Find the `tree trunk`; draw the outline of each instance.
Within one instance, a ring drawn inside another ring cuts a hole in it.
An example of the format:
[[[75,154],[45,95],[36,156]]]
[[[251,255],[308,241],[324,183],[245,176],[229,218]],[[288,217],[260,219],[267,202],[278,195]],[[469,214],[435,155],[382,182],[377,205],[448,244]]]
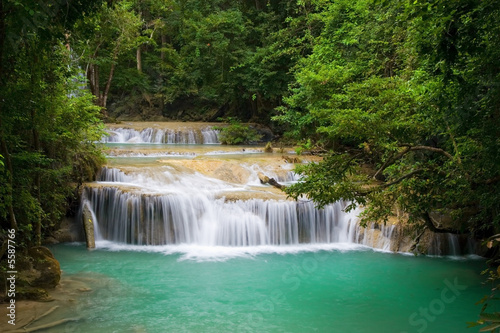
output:
[[[36,128],[35,123],[36,123],[35,118],[35,111],[31,110],[32,126],[32,131],[34,151],[39,153],[40,147],[39,134]],[[38,205],[41,206],[41,192],[40,188],[41,184],[40,165],[37,165],[38,170],[36,172],[34,182],[34,186],[35,196],[38,202]],[[38,211],[35,223],[35,245],[40,247],[41,243],[41,234],[42,226],[41,215]]]
[[[40,247],[42,236],[41,238],[42,231],[42,227],[41,214],[37,212],[37,219],[35,225],[35,245]],[[32,132],[33,136],[34,146],[34,150],[39,153],[40,147],[39,134],[34,125],[35,123],[35,113],[33,110],[31,113],[33,124]],[[36,171],[35,182],[35,187],[36,199],[41,207],[41,192],[40,188],[41,184],[41,179],[40,170]],[[38,169],[40,169],[40,167],[38,164]]]
[[[12,203],[13,199],[13,194],[12,190],[13,186],[13,169],[9,151],[5,140],[5,136],[2,125],[1,115],[3,111],[3,104],[0,100],[0,153],[2,154],[5,161],[7,178],[7,184],[2,184],[6,190],[6,197],[5,204],[7,208],[8,217],[10,224],[10,228],[17,231],[18,227]],[[6,80],[4,79],[3,58],[5,42],[5,20],[6,14],[4,10],[3,1],[0,0],[0,84],[3,84]]]
[[[36,108],[32,107],[30,112],[31,118],[31,126],[32,138],[33,142],[32,144],[33,150],[37,153],[41,153],[39,134],[37,129]],[[41,202],[41,182],[40,163],[38,162],[34,177],[34,195],[36,199],[41,210],[42,203]],[[42,238],[42,219],[41,212],[37,211],[36,215],[35,228],[35,245],[40,247]],[[36,91],[35,82],[36,74],[32,72],[30,80],[32,92]],[[38,64],[38,57],[35,51],[32,61],[36,68]]]
[[[115,64],[114,62],[111,66],[107,82],[102,97],[102,102],[101,107],[103,107],[103,113],[106,114],[105,108],[106,108],[107,101],[108,95],[110,89],[111,83],[114,73],[115,68]]]
[[[100,107],[101,105],[101,96],[99,82],[99,70],[98,66],[94,64],[90,64],[89,67],[88,78],[91,92],[97,99],[97,103]]]
[[[6,15],[4,11],[3,4],[3,0],[0,0],[0,82],[3,82],[3,54],[5,39],[5,17]]]
[[[137,65],[137,69],[139,73],[142,73],[142,60],[141,47],[140,45],[137,49],[136,54]]]

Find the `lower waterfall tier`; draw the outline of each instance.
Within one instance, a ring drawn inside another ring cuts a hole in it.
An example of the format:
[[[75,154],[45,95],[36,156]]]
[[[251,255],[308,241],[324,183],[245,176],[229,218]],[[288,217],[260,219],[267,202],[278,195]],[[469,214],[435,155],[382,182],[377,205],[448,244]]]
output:
[[[270,245],[288,245],[306,243],[361,243],[373,236],[361,231],[356,218],[358,212],[344,213],[343,209],[345,204],[340,202],[327,206],[323,209],[316,209],[312,201],[280,201],[259,199],[228,201],[223,198],[219,199],[210,198],[203,194],[197,195],[180,193],[159,195],[144,195],[125,191],[113,187],[87,188],[85,197],[95,216],[96,240],[106,240],[128,244],[145,245],[192,244],[215,246],[247,246]],[[391,234],[394,226],[382,227],[383,242],[378,246],[389,251]]]
[[[360,244],[385,251],[406,252],[414,251],[432,255],[459,255],[477,253],[477,244],[467,237],[448,234],[435,234],[427,231],[418,244],[414,244],[414,236],[406,229],[394,224],[383,225],[374,223],[364,228],[359,225],[357,217],[360,211],[344,212],[345,202],[338,202],[317,210],[312,201],[264,200],[260,199],[240,200],[230,200],[212,197],[204,193],[176,193],[158,195],[126,190],[112,187],[86,187],[81,207],[87,206],[91,216],[83,218],[93,220],[96,241],[110,241],[115,243],[137,245],[189,245],[241,247],[270,245],[274,246],[308,244]]]

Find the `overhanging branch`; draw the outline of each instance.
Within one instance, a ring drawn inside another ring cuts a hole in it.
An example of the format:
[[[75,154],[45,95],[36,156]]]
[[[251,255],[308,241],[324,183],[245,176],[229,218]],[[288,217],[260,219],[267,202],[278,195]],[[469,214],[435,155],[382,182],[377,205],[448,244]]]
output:
[[[445,149],[429,146],[425,146],[421,145],[417,146],[412,146],[407,144],[403,144],[399,146],[410,148],[409,149],[409,151],[415,151],[422,150],[434,152],[438,153],[446,157],[451,160],[454,160],[454,158],[451,154],[444,150]]]
[[[383,188],[391,186],[399,183],[405,179],[410,178],[414,175],[423,171],[423,169],[417,169],[405,175],[404,175],[397,179],[391,182],[384,184],[381,185]]]

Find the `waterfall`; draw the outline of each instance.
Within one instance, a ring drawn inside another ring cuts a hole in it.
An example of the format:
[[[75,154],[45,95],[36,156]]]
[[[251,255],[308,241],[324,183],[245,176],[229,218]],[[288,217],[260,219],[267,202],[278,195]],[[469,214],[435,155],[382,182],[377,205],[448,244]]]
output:
[[[372,223],[365,227],[359,225],[357,217],[360,210],[345,213],[346,202],[339,202],[317,209],[312,201],[289,201],[285,194],[261,182],[261,174],[273,179],[286,186],[302,180],[294,171],[295,163],[291,163],[276,154],[268,154],[264,157],[252,158],[231,155],[246,154],[253,148],[246,148],[239,151],[230,150],[230,155],[222,159],[216,155],[226,154],[215,147],[184,146],[169,154],[178,154],[179,159],[167,160],[143,160],[140,156],[153,156],[167,144],[217,144],[219,132],[207,124],[189,129],[182,125],[173,130],[173,124],[129,125],[132,127],[145,129],[116,128],[108,129],[110,136],[102,139],[108,143],[159,143],[153,147],[145,145],[128,145],[124,153],[116,154],[116,146],[110,145],[109,156],[135,156],[130,159],[117,159],[100,172],[97,183],[86,185],[81,206],[86,209],[85,231],[93,226],[96,241],[107,241],[113,244],[148,245],[183,245],[207,247],[232,247],[281,246],[291,247],[301,244],[311,244],[317,247],[326,244],[355,244],[387,251],[411,251],[414,246],[412,235],[399,225]],[[429,232],[421,239],[418,250],[433,255],[460,255],[466,240],[450,234],[436,234]],[[205,153],[204,159],[196,159],[192,164],[190,158],[181,154],[191,154],[200,149]],[[467,247],[470,251],[477,246],[471,241]],[[94,224],[87,223],[91,218]],[[219,162],[229,160],[228,164]]]
[[[265,200],[261,199],[239,200],[231,201],[224,198],[215,198],[199,187],[197,192],[182,192],[172,183],[172,193],[145,193],[138,189],[109,186],[99,186],[85,187],[82,206],[87,205],[92,213],[96,241],[104,240],[122,244],[141,245],[190,245],[235,247],[258,246],[286,246],[304,244],[357,244],[386,251],[393,251],[397,246],[396,225],[372,223],[365,227],[359,226],[357,218],[359,211],[347,213],[343,211],[347,203],[339,202],[317,209],[312,201]],[[427,255],[447,255],[458,256],[462,254],[459,236],[451,234],[431,234]],[[102,171],[101,177],[102,181],[129,181],[134,179],[113,168]],[[475,253],[470,244],[467,253]]]
[[[156,143],[179,144],[216,144],[220,143],[218,139],[219,131],[215,130],[210,127],[207,127],[200,130],[190,129],[183,129],[177,130],[165,129],[147,128],[140,131],[128,128],[115,128],[107,130],[109,136],[103,137],[101,141],[104,143]]]
[[[447,234],[448,242],[448,249],[447,253],[454,256],[458,256],[462,253],[460,253],[460,248],[458,235],[454,234]]]
[[[461,244],[460,246],[461,239],[460,235],[453,234],[449,233],[436,233],[432,235],[432,236],[427,253],[430,255],[435,255],[440,256],[444,255],[459,256],[463,254]],[[466,254],[467,253],[473,253],[476,251],[471,247],[465,246],[464,250]],[[464,239],[463,240],[470,243],[473,241]]]
[[[168,168],[150,168],[133,169],[126,172],[119,169],[104,167],[100,173],[98,181],[112,183],[86,187],[84,191],[82,206],[87,206],[92,214],[96,241],[105,240],[117,243],[137,245],[167,245],[186,244],[208,246],[228,246],[235,247],[268,245],[329,244],[338,243],[357,244],[388,251],[399,248],[396,232],[397,225],[372,223],[363,228],[359,225],[356,217],[359,211],[344,213],[345,202],[338,202],[317,210],[312,201],[265,200],[261,199],[239,200],[233,201],[214,197],[215,193],[234,190],[233,188],[222,182],[196,174],[179,174]],[[452,234],[430,234],[427,253],[431,255],[461,255],[460,237]],[[271,174],[286,181],[294,181],[296,176],[293,172],[288,172],[283,176]],[[261,169],[253,166],[248,169],[255,173]],[[470,244],[467,253],[474,253]]]
[[[114,168],[111,168],[103,167],[100,172],[98,177],[98,181],[107,182],[125,182],[129,181],[129,177],[122,171],[118,169]]]
[[[147,195],[128,192],[112,187],[95,187],[86,189],[86,196],[97,221],[97,226],[101,239],[122,243],[144,245],[192,244],[214,246],[242,246],[312,244],[321,243],[354,242],[359,231],[354,220],[355,214],[346,214],[342,212],[344,204],[339,202],[318,210],[311,201],[303,202],[264,200],[259,199],[230,201],[210,198],[203,194],[198,195],[177,193],[157,195]]]
[[[206,128],[201,130],[201,133],[203,137],[203,143],[206,144],[216,144],[220,143],[218,137],[218,136],[220,132],[219,130],[215,130],[211,128]]]
[[[393,238],[393,233],[396,227],[395,225],[388,225],[372,223],[364,229],[363,232],[359,233],[360,237],[356,242],[364,245],[380,249],[384,251],[390,251]]]

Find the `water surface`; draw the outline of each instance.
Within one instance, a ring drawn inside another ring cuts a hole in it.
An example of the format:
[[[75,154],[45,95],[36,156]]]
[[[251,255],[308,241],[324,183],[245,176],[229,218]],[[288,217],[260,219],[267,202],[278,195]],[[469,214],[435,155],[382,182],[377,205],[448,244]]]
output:
[[[221,247],[172,246],[168,247],[116,245],[88,252],[83,245],[60,245],[51,247],[66,276],[76,275],[92,277],[95,281],[92,292],[86,293],[77,302],[77,312],[83,319],[78,322],[69,324],[72,332],[437,332],[473,332],[466,328],[466,322],[477,320],[480,308],[474,304],[488,291],[481,284],[483,277],[478,273],[485,267],[484,260],[422,257],[379,252],[359,246],[337,244],[324,251],[318,246],[232,248]]]

